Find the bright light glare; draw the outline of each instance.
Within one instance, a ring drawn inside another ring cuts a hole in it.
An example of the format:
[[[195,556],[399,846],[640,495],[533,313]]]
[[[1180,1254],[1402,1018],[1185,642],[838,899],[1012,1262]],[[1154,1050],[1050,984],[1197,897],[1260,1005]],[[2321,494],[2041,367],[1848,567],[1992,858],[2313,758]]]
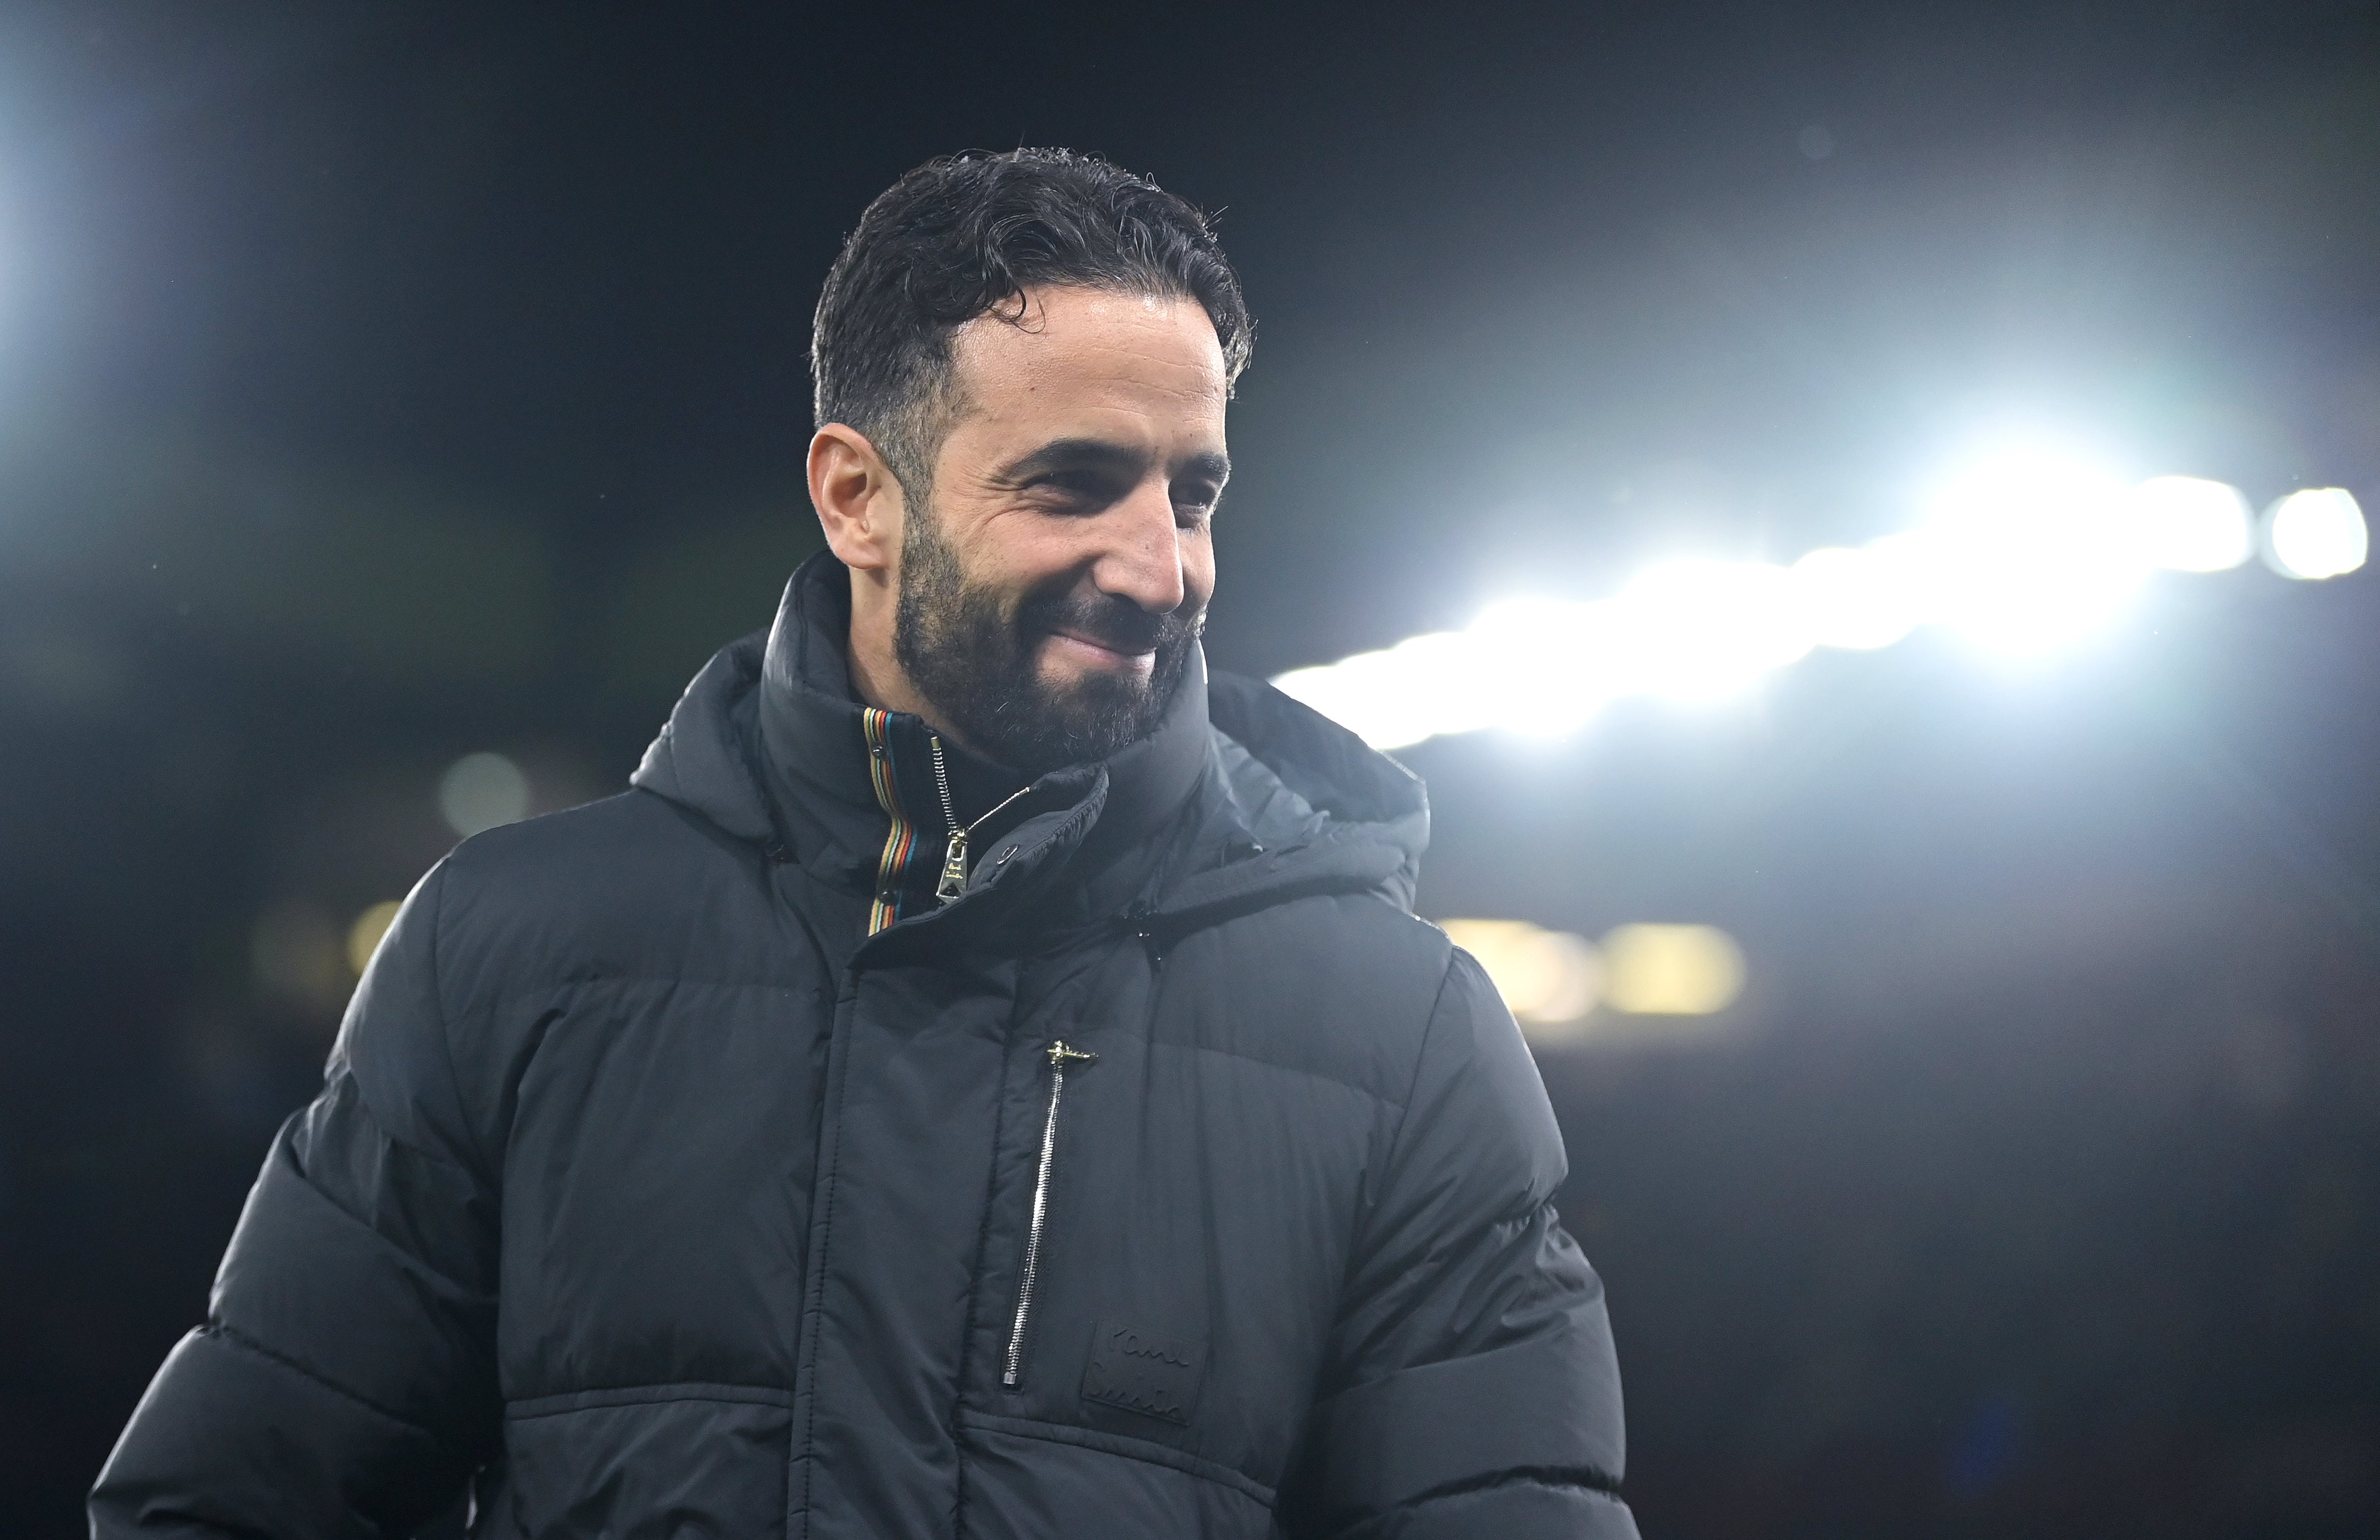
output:
[[[1385,750],[1406,746],[1439,734],[1467,731],[1489,724],[1480,676],[1494,673],[1475,640],[1461,633],[1432,633],[1408,639],[1395,648],[1354,655],[1336,664],[1299,669],[1276,677],[1272,683],[1282,691],[1359,734],[1372,746]]]
[[[1611,603],[1562,603],[1539,598],[1508,600],[1485,611],[1465,633],[1474,638],[1477,673],[1465,684],[1464,706],[1455,708],[1482,726],[1502,724],[1534,734],[1557,735],[1585,724],[1610,697],[1610,654],[1617,629]]]
[[[1922,619],[1919,589],[1900,556],[1902,549],[1881,541],[1864,549],[1825,548],[1809,552],[1794,564],[1788,573],[1803,625],[1817,645],[1851,649],[1876,649],[1900,641]]]
[[[1980,461],[1949,481],[1933,498],[1925,529],[1929,618],[1947,622],[1993,651],[2034,656],[2085,635],[2111,618],[2146,578],[2150,567],[2132,524],[2131,489],[2104,470],[2057,452],[2016,448]]]
[[[2132,514],[2136,536],[2147,559],[2159,567],[2181,572],[2208,573],[2237,567],[2247,560],[2253,549],[2253,521],[2249,504],[2239,490],[2225,483],[2192,477],[2163,476],[2145,480],[2134,492]]]
[[[2324,579],[2357,570],[2364,564],[2368,552],[2368,530],[2362,510],[2353,495],[2342,488],[2304,489],[2281,499],[2269,513],[2265,538],[2274,565],[2286,576],[2302,579]]]
[[[1642,573],[1622,590],[1610,663],[1616,672],[1614,694],[1646,694],[1687,701],[1714,700],[1741,692],[1764,673],[1806,656],[1815,642],[1786,570],[1766,564],[1683,560],[1662,564]]]
[[[1700,703],[1730,697],[1818,647],[1862,649],[1888,647],[1925,624],[1946,624],[1998,653],[2036,657],[2103,628],[2127,606],[2155,569],[2207,573],[2239,565],[2253,544],[2247,503],[2233,486],[2170,475],[2131,486],[2089,460],[2040,445],[2019,445],[1971,463],[1935,490],[1921,526],[1855,547],[1815,550],[1789,566],[1697,558],[1668,562],[1641,572],[1614,597],[1583,603],[1534,596],[1494,604],[1467,627],[1277,676],[1275,685],[1385,750],[1492,725],[1548,737],[1574,732],[1611,701],[1633,696]],[[2264,530],[2267,558],[2292,577],[2321,578],[2360,568],[2368,554],[2364,518],[2350,492],[2326,488],[2298,492],[2274,506]]]

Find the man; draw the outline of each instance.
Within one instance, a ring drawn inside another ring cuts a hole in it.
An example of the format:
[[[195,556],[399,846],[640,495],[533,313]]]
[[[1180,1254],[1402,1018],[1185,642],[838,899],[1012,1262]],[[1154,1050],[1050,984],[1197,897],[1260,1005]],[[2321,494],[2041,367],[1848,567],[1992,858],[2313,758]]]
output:
[[[93,1493],[95,1535],[402,1535],[471,1490],[476,1534],[516,1536],[1633,1536],[1621,1503],[1620,1396],[1598,1282],[1548,1203],[1564,1172],[1559,1134],[1524,1044],[1478,966],[1407,911],[1427,817],[1418,783],[1337,727],[1258,684],[1206,673],[1197,639],[1214,578],[1210,525],[1227,476],[1224,406],[1252,336],[1237,282],[1199,214],[1143,179],[1066,152],[1022,151],[921,166],[871,206],[830,275],[818,312],[809,490],[832,550],[795,573],[772,631],[729,647],[697,678],[622,796],[468,840],[415,891],[357,991],[320,1097],[276,1141],[222,1267],[207,1325],[174,1349]]]

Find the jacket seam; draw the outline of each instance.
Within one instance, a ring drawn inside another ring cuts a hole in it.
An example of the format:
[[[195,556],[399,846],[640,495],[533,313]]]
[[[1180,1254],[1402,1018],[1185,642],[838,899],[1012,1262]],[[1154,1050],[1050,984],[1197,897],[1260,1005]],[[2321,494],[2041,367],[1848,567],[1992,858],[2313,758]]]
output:
[[[455,1172],[479,1184],[480,1176],[468,1162],[430,1148],[391,1128],[377,1112],[351,1064],[326,1076],[325,1093],[335,1090],[342,1076],[354,1087],[355,1113],[369,1125],[372,1133],[389,1145],[428,1164]],[[378,1233],[371,1220],[322,1189],[306,1169],[306,1161],[298,1158],[293,1137],[290,1155],[301,1176],[339,1213]],[[473,1291],[458,1280],[449,1279],[466,1291]],[[310,1138],[307,1154],[313,1152]],[[431,1267],[439,1277],[447,1276]]]
[[[662,1382],[645,1386],[601,1387],[507,1401],[504,1415],[507,1422],[522,1422],[587,1411],[605,1410],[625,1406],[689,1403],[767,1405],[790,1410],[792,1393],[778,1387],[696,1382]],[[578,1404],[547,1404],[571,1401]]]
[[[817,1348],[823,1329],[824,1296],[830,1277],[831,1242],[835,1202],[839,1192],[843,1077],[848,1074],[848,1042],[842,1056],[834,1054],[834,1038],[844,1028],[842,999],[838,998],[829,1030],[829,1079],[821,1102],[821,1135],[832,1132],[834,1148],[825,1170],[823,1199],[818,1218],[819,1242],[812,1266],[817,1269],[802,1356],[808,1359],[810,1383],[798,1457],[802,1474],[799,1510],[803,1517],[802,1534],[809,1533],[818,1395],[816,1382]],[[857,1010],[856,981],[852,984],[851,1008],[855,1017]],[[793,1527],[788,1514],[788,1540]]]
[[[1511,1468],[1449,1480],[1390,1505],[1383,1513],[1394,1513],[1431,1503],[1510,1486],[1524,1485],[1581,1491],[1609,1500],[1619,1501],[1621,1482],[1616,1476],[1591,1466],[1531,1466]]]
[[[273,1364],[312,1384],[378,1416],[421,1435],[448,1457],[466,1465],[474,1463],[453,1445],[443,1435],[336,1382],[291,1355],[273,1348],[247,1333],[216,1320],[200,1328],[198,1335],[213,1338],[234,1348]]]
[[[1401,1104],[1397,1130],[1391,1137],[1384,1161],[1384,1169],[1394,1165],[1402,1147],[1402,1138],[1412,1108],[1418,1096],[1422,1073],[1443,1016],[1449,987],[1455,974],[1455,957],[1451,948],[1415,1059],[1412,1073]]]
[[[961,1425],[979,1431],[1001,1433],[1131,1460],[1166,1469],[1240,1493],[1269,1510],[1276,1506],[1277,1491],[1220,1462],[1123,1436],[1026,1418],[962,1411]]]
[[[1412,1073],[1402,1102],[1390,1103],[1397,1108],[1396,1126],[1378,1161],[1377,1171],[1366,1170],[1367,1202],[1356,1206],[1337,1297],[1343,1302],[1363,1249],[1361,1241],[1389,1175],[1396,1164],[1414,1102],[1417,1098],[1421,1074],[1439,1027],[1446,999],[1447,989],[1454,971],[1454,960],[1451,952],[1414,1060]]]
[[[307,1172],[295,1143],[296,1118],[283,1136],[277,1140],[268,1159],[286,1158],[298,1182],[334,1213],[395,1252],[405,1271],[434,1279],[468,1302],[492,1302],[495,1297],[487,1291],[457,1278],[381,1231],[370,1218],[352,1207]],[[350,1069],[344,1073],[355,1089],[355,1112],[376,1136],[419,1159],[477,1179],[464,1165],[419,1147],[389,1131],[365,1097]],[[237,1328],[225,1326],[225,1330],[237,1333]]]
[[[437,1013],[438,1038],[459,1124],[480,1170],[473,1174],[492,1184],[494,1168],[468,1110],[455,1061],[450,1013],[447,1008],[439,963],[443,918],[443,895],[447,868],[443,862],[434,877],[427,962],[431,976],[431,996]]]
[[[566,974],[506,982],[486,991],[486,998],[493,1001],[505,1001],[589,986],[657,984],[676,987],[708,987],[741,990],[786,992],[801,989],[802,985],[792,979],[741,979],[651,971],[621,971]]]
[[[1146,1040],[1148,1048],[1224,1058],[1281,1073],[1337,1087],[1380,1105],[1402,1111],[1406,1104],[1354,1080],[1300,1066],[1287,1064],[1240,1049],[1202,1043],[1170,1042],[1154,1037],[1153,1030]]]

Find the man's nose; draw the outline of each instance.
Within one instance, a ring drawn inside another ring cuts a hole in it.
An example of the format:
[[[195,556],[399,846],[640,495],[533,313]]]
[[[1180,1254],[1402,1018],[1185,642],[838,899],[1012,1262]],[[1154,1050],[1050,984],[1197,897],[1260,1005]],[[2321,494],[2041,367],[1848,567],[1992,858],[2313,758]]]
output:
[[[1104,594],[1130,600],[1148,613],[1168,613],[1181,607],[1187,594],[1181,540],[1170,487],[1159,484],[1140,487],[1129,497],[1110,508],[1101,520],[1107,539],[1090,574],[1095,586]]]

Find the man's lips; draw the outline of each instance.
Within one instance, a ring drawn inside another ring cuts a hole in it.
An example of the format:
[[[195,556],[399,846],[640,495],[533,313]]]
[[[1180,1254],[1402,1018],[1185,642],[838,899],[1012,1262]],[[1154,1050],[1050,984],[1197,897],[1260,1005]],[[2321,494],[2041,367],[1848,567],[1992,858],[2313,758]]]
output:
[[[1074,656],[1090,666],[1119,672],[1148,673],[1153,670],[1155,652],[1153,645],[1146,650],[1125,650],[1122,646],[1094,638],[1075,631],[1060,630],[1049,633],[1049,640],[1054,649]]]

